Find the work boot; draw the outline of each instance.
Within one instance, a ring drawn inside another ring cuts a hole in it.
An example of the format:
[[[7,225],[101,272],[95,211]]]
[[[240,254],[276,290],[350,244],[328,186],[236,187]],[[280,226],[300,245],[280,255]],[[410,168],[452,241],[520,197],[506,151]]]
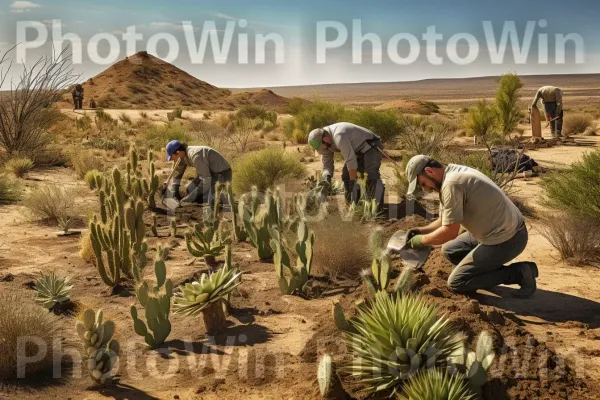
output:
[[[528,298],[532,296],[535,292],[537,288],[536,283],[536,279],[539,274],[537,266],[534,262],[524,262],[521,266],[521,274],[522,276],[520,284],[520,289],[513,293],[513,297],[520,298]]]

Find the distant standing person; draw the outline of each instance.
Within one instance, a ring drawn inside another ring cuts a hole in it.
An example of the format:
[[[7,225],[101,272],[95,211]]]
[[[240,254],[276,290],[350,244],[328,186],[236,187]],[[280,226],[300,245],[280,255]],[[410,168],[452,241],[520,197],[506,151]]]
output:
[[[75,87],[71,92],[73,100],[75,110],[79,110],[83,108],[84,89],[83,88],[81,84],[76,84]]]
[[[381,156],[379,149],[383,148],[380,138],[368,129],[346,122],[341,122],[311,131],[308,138],[310,145],[321,155],[323,170],[323,179],[330,182],[334,172],[334,152],[341,152],[345,162],[342,172],[342,180],[344,184],[346,201],[349,203],[358,201],[356,194],[358,189],[355,185],[358,173],[365,173],[367,177],[367,197],[371,199],[375,198],[381,206],[383,202],[383,184],[380,178]]]
[[[177,140],[173,140],[167,144],[166,149],[167,156],[166,161],[174,161],[181,160],[168,189],[176,200],[184,202],[214,205],[216,181],[223,183],[232,181],[232,170],[230,164],[222,155],[212,148],[205,146],[189,146]],[[188,166],[192,166],[195,170],[196,176],[186,189],[186,196],[182,199],[179,192],[181,181]]]
[[[562,135],[563,115],[564,117],[563,108],[563,93],[560,88],[552,86],[542,86],[537,92],[532,104],[532,107],[537,107],[538,100],[542,99],[544,105],[547,121],[550,121],[551,133],[553,137],[561,137]]]

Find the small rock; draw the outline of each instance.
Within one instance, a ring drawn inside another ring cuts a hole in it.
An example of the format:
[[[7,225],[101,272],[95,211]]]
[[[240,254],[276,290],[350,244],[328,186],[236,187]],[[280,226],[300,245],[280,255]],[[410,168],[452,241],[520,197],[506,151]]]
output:
[[[425,292],[426,293],[432,296],[437,297],[444,297],[443,293],[437,288],[436,289],[435,287],[430,289]]]
[[[476,300],[471,300],[468,304],[466,309],[467,309],[468,312],[475,314],[479,314],[481,310],[479,304]]]
[[[180,399],[179,395],[174,395],[174,399]]]
[[[537,341],[533,336],[530,336],[527,341],[527,345],[532,346],[536,346],[538,342]]]
[[[489,320],[493,323],[497,325],[503,326],[505,322],[505,320],[501,313],[495,310],[492,310],[487,313]]]
[[[14,275],[13,275],[10,273],[7,274],[1,278],[0,277],[0,282],[12,282],[14,279]]]

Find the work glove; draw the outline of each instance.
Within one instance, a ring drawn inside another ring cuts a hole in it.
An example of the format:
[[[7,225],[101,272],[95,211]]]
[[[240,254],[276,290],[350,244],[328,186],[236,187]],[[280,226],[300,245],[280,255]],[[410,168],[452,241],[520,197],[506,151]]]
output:
[[[419,234],[416,234],[418,235],[412,237],[408,243],[409,243],[411,249],[416,250],[422,250],[429,246],[427,246],[423,244],[423,235]]]
[[[406,242],[410,241],[414,236],[421,234],[421,231],[417,228],[412,228],[408,230],[406,234]]]

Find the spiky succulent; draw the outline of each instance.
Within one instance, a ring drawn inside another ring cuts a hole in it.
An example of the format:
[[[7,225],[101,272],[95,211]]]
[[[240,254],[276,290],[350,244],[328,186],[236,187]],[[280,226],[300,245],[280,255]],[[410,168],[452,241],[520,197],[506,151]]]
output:
[[[462,375],[452,375],[445,371],[436,368],[425,370],[410,378],[403,388],[402,394],[398,396],[398,400],[468,400],[474,398],[474,394],[470,391],[467,383]]]
[[[491,365],[495,357],[493,339],[489,332],[483,330],[479,335],[476,347],[476,351],[467,353],[466,349],[463,343],[454,351],[450,358],[450,366],[454,368],[457,372],[465,374],[473,391],[478,394],[482,393],[482,388],[488,380],[487,372]]]
[[[58,303],[64,303],[70,301],[69,292],[73,285],[70,285],[70,278],[59,278],[53,271],[49,274],[40,276],[35,282],[34,289],[36,292],[36,301],[46,308],[51,308]]]
[[[75,222],[73,218],[69,216],[63,216],[58,218],[58,225],[59,227],[65,234],[69,232],[69,230],[73,227],[74,223]]]
[[[185,235],[187,248],[191,255],[195,257],[206,257],[208,256],[217,257],[221,255],[227,244],[229,244],[228,232],[215,229],[211,226],[207,224],[195,224],[193,230]]]
[[[191,316],[196,315],[202,311],[211,304],[217,301],[224,299],[226,295],[233,291],[241,282],[241,273],[234,269],[230,269],[225,265],[216,272],[208,275],[203,273],[200,280],[188,283],[181,287],[181,292],[177,294],[174,300],[173,308],[175,313]]]
[[[344,368],[362,382],[371,393],[387,390],[397,390],[404,380],[422,368],[445,364],[447,359],[459,346],[461,342],[445,316],[439,317],[437,307],[427,302],[419,295],[409,294],[378,292],[369,306],[360,308],[357,316],[348,321],[354,329],[345,332],[347,344],[353,360]]]

